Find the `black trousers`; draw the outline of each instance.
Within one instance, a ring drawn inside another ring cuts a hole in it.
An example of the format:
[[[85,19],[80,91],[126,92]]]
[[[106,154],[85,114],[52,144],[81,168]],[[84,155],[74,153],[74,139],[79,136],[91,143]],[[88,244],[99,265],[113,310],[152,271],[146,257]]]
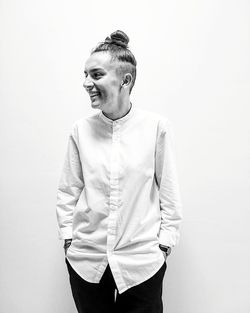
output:
[[[121,294],[117,293],[115,298],[115,289],[117,289],[109,264],[107,267],[99,283],[92,283],[88,282],[79,276],[74,270],[66,258],[65,259],[69,274],[71,288],[76,307],[79,313],[163,313],[162,292],[162,285],[163,279],[167,266],[166,261],[156,274],[149,279],[140,284],[130,288]]]

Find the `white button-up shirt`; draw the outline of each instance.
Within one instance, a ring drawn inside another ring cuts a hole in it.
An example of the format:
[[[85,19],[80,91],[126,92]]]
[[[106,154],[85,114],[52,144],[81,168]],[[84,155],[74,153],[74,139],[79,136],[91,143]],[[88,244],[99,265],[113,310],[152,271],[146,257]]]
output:
[[[114,121],[105,116],[101,111],[91,116],[80,119],[74,122],[69,138],[67,151],[58,189],[56,210],[59,228],[59,239],[73,239],[66,256],[73,269],[85,280],[94,283],[98,283],[102,277],[108,262],[110,266],[119,294],[153,276],[160,268],[165,260],[163,251],[159,249],[159,244],[172,247],[179,241],[179,228],[182,216],[175,161],[175,153],[172,128],[169,120],[161,115],[133,106],[125,116]]]

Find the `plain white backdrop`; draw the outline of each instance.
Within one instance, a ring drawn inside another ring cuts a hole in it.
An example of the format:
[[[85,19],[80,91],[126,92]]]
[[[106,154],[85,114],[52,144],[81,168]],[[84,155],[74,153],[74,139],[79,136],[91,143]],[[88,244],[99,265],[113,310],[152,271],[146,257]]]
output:
[[[0,233],[1,260],[0,265],[0,313],[76,313],[71,293],[64,259],[63,242],[58,240],[55,210],[57,186],[63,162],[70,127],[76,119],[93,113],[88,96],[82,88],[84,63],[92,48],[112,32],[118,29],[125,31],[130,37],[130,47],[138,61],[138,76],[132,95],[133,104],[169,117],[173,124],[175,133],[178,171],[183,205],[184,217],[179,245],[175,247],[168,261],[168,266],[164,280],[163,296],[165,307],[164,313],[250,313],[250,249],[249,245],[250,231],[250,122],[250,4],[248,0],[135,1],[129,0],[121,2],[113,0],[97,1],[0,0],[0,128],[1,132],[0,179],[1,184]]]

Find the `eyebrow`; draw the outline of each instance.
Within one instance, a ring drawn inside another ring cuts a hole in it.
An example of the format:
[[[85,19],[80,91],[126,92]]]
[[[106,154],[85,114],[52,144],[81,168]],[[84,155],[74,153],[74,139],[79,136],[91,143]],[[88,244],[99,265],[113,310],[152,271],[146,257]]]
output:
[[[103,71],[105,70],[102,68],[94,68],[89,70],[91,71],[89,72]],[[87,73],[86,69],[85,71],[84,69],[84,73]]]

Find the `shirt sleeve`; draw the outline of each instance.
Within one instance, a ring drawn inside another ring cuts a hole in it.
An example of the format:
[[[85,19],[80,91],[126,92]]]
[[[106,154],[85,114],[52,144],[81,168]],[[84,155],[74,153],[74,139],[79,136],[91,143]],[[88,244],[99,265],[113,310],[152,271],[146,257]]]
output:
[[[159,121],[158,130],[157,143],[156,147],[155,170],[156,181],[159,189],[159,201],[161,216],[161,223],[159,235],[159,243],[163,245],[173,247],[178,243],[180,235],[179,229],[182,218],[182,207],[179,190],[176,166],[175,152],[173,128],[171,123],[167,118]]]
[[[79,152],[77,145],[75,123],[72,127],[68,140],[67,151],[65,157],[57,192],[57,197],[56,212],[59,229],[58,234],[60,239],[68,239],[72,238],[72,232],[73,212],[76,205],[79,199],[81,193],[84,187],[84,182]]]

